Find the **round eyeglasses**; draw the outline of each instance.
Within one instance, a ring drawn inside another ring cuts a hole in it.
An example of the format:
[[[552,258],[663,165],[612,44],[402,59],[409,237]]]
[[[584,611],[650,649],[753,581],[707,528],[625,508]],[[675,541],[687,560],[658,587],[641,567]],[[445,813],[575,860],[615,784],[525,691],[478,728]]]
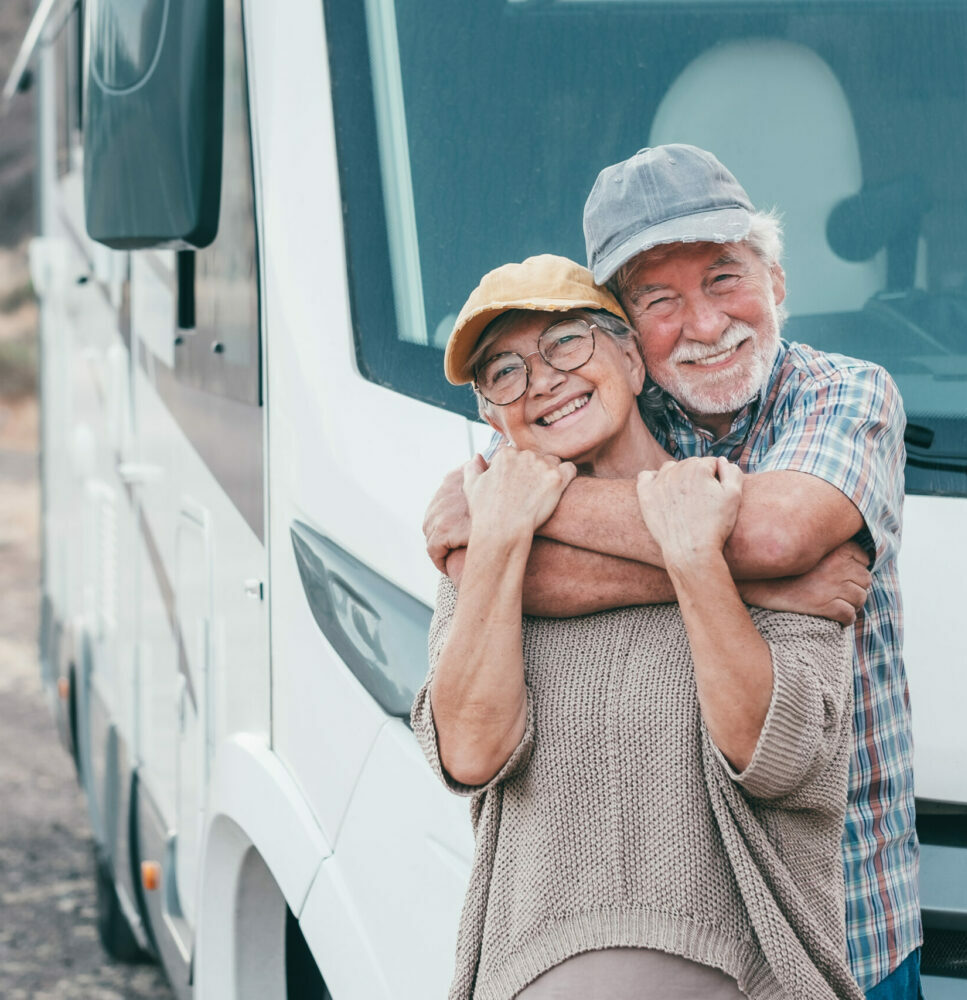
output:
[[[474,370],[473,387],[487,400],[494,405],[503,406],[514,402],[524,395],[528,387],[530,372],[528,359],[537,354],[551,367],[562,372],[571,372],[587,363],[595,351],[594,331],[597,327],[580,319],[569,319],[548,327],[539,337],[536,351],[524,356],[516,352],[502,352],[485,358]]]

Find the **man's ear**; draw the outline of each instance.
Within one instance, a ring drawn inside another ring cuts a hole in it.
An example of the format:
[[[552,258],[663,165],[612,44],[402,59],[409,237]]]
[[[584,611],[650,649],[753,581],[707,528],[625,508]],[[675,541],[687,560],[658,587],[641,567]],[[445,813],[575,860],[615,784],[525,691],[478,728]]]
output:
[[[779,263],[774,263],[770,269],[774,299],[777,306],[783,302],[786,295],[785,278],[784,270]]]

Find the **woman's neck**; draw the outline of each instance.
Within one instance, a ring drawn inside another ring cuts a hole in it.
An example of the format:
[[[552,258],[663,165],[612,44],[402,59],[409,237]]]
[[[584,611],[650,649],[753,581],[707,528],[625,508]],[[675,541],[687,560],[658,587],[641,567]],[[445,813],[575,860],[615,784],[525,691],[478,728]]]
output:
[[[636,419],[634,415],[619,438],[600,447],[591,455],[575,460],[579,475],[601,478],[620,479],[634,479],[642,470],[656,470],[671,457],[658,443],[640,418]]]

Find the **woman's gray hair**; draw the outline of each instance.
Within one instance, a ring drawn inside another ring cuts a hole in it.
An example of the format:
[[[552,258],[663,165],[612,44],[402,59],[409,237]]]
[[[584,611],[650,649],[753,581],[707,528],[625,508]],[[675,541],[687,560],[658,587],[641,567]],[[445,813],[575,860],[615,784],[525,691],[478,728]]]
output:
[[[636,331],[620,318],[605,310],[595,309],[578,309],[574,314],[608,335],[619,345],[626,345],[631,341],[640,353],[640,348]],[[492,321],[484,330],[468,361],[469,368],[473,371],[496,339],[517,323],[534,315],[535,310],[513,309],[503,313]],[[646,376],[644,387],[638,399],[640,409],[645,421],[651,423],[650,418],[665,409],[665,393]],[[474,389],[480,416],[485,417],[493,404],[486,400],[478,390]]]
[[[752,213],[749,232],[744,239],[737,242],[748,246],[763,262],[769,268],[780,263],[783,251],[783,235],[781,217],[775,208],[768,211],[756,211]],[[640,264],[640,259],[637,255],[619,268],[606,283],[608,290],[620,300],[632,275]],[[654,262],[659,261],[674,251],[680,243],[660,244],[645,253],[648,260]]]

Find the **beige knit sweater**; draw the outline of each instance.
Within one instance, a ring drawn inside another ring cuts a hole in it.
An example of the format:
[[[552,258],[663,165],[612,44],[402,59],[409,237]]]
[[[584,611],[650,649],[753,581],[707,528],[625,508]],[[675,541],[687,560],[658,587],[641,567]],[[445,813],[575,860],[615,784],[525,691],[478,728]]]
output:
[[[653,947],[724,970],[752,1000],[863,998],[846,965],[841,849],[851,720],[851,654],[848,636],[840,626],[822,619],[750,609],[757,627],[770,646],[774,670],[774,695],[753,759],[744,772],[736,775],[709,738],[701,719],[686,633],[677,604],[633,608],[562,620],[524,618],[523,629],[528,712],[525,735],[498,776],[477,789],[454,782],[441,767],[428,690],[455,608],[456,590],[443,578],[430,634],[430,673],[413,706],[413,729],[431,765],[451,790],[469,796],[477,846],[459,930],[452,1000],[509,1000],[545,970],[582,951],[621,946]]]

